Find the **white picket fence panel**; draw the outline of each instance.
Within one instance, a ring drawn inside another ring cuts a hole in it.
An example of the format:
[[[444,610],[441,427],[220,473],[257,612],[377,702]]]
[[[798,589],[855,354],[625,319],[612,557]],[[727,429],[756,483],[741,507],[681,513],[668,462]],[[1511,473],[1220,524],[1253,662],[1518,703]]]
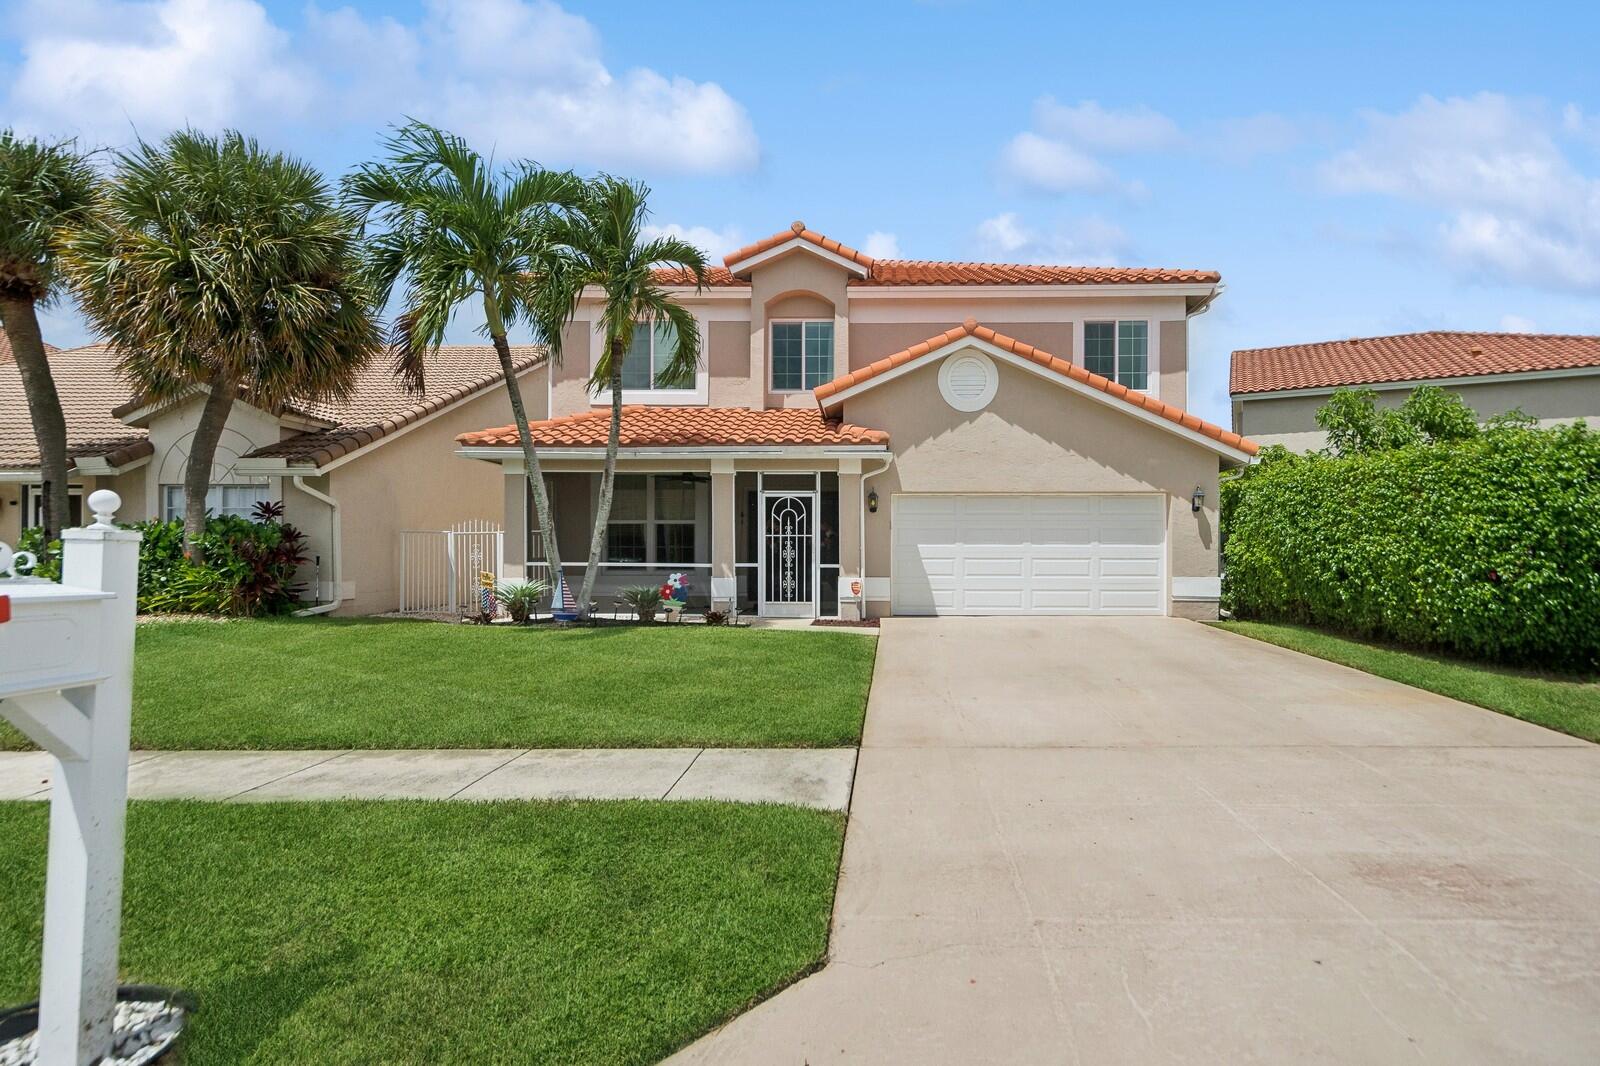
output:
[[[499,526],[487,520],[469,520],[444,530],[401,530],[399,611],[408,614],[446,614],[477,613],[480,593],[479,573],[486,570],[499,579],[504,564],[504,532]]]

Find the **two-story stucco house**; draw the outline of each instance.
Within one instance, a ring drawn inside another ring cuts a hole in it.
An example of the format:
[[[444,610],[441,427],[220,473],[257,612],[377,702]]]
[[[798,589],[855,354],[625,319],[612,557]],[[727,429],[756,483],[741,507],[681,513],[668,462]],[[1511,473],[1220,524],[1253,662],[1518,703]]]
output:
[[[620,461],[598,602],[607,608],[620,587],[656,583],[673,570],[689,574],[692,601],[768,616],[857,618],[897,614],[1171,614],[1214,618],[1218,595],[1216,487],[1220,467],[1248,462],[1255,444],[1185,412],[1189,321],[1219,294],[1220,277],[1211,271],[876,260],[798,224],[732,254],[698,293],[682,274],[661,274],[697,318],[705,343],[701,368],[693,380],[665,384],[655,377],[675,342],[671,334],[641,327],[627,356]],[[601,350],[596,293],[584,299],[530,414],[569,580],[578,580],[587,552],[609,419],[608,398],[585,387]],[[462,457],[501,464],[505,487],[508,577],[539,567],[543,559],[514,427],[498,426],[458,437]]]

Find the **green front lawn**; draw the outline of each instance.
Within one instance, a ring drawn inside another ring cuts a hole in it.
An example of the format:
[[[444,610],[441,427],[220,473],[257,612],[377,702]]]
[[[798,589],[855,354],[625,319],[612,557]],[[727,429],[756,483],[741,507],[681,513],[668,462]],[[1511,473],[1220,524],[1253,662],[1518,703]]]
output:
[[[859,742],[876,641],[858,634],[771,631],[679,625],[582,629],[483,627],[394,620],[304,620],[148,623],[138,627],[133,745],[144,749],[289,749],[482,747],[851,746]],[[27,748],[26,740],[0,723],[0,748]]]
[[[141,802],[130,806],[121,971],[125,980],[179,987],[197,998],[183,1061],[190,1066],[219,1063],[652,1063],[810,969],[823,957],[843,826],[842,816],[794,808],[704,803],[333,803],[265,805]],[[48,808],[44,804],[0,803],[0,866],[7,886],[0,914],[0,1007],[37,995]]]
[[[1371,643],[1302,626],[1249,621],[1215,622],[1219,628],[1335,662],[1592,741],[1600,741],[1600,683],[1596,679],[1522,671]]]

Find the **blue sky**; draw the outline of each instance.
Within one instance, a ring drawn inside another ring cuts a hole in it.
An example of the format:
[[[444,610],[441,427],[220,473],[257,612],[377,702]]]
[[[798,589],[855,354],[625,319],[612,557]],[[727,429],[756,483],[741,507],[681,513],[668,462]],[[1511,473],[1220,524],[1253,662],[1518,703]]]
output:
[[[1056,3],[560,4],[515,0],[343,5],[221,0],[49,0],[8,4],[0,42],[0,116],[23,129],[118,146],[181,125],[242,128],[337,173],[376,152],[383,125],[408,112],[450,126],[503,156],[629,174],[652,184],[656,223],[683,229],[717,254],[801,220],[853,246],[906,257],[1216,267],[1229,290],[1196,324],[1191,408],[1226,422],[1226,355],[1234,348],[1433,328],[1600,332],[1600,4],[1130,5],[1120,10]],[[63,345],[87,340],[85,327],[66,306],[49,313],[46,337]]]

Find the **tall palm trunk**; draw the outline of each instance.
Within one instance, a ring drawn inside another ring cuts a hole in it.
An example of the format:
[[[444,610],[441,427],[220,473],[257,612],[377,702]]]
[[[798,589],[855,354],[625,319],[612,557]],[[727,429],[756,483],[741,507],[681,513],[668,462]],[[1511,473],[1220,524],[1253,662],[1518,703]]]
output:
[[[213,376],[200,418],[192,438],[184,478],[184,552],[197,562],[203,562],[203,548],[200,541],[205,531],[207,519],[206,504],[216,452],[238,389],[236,378],[219,373]]]
[[[0,298],[0,324],[8,337],[23,386],[40,457],[43,503],[42,523],[46,544],[55,539],[68,516],[69,494],[66,424],[42,339],[33,299],[24,296],[8,295]]]
[[[505,385],[512,410],[524,459],[526,475],[534,501],[546,558],[553,579],[564,576],[544,480],[533,442],[519,384],[512,361],[507,336],[502,332],[492,332],[491,339],[498,357]],[[559,609],[559,601],[553,606]]]
[[[622,366],[624,350],[620,339],[612,338],[610,342],[610,375],[611,417],[594,527],[579,609],[583,617],[588,617],[590,600],[605,543],[614,487],[615,472],[619,447],[620,426],[622,413]]]

